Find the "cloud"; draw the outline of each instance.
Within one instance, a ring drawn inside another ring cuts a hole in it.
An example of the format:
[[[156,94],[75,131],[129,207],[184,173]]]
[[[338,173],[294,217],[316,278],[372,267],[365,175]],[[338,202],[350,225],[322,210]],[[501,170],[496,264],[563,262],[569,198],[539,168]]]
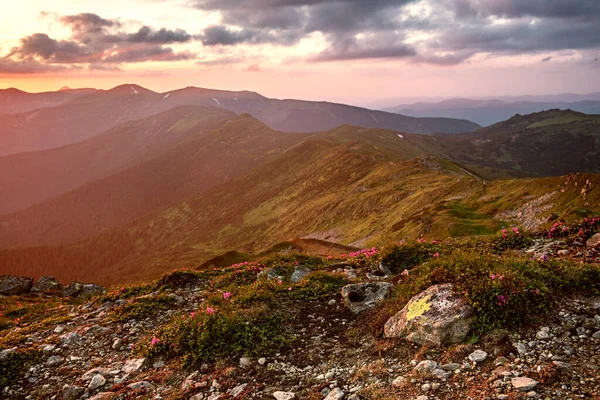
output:
[[[221,16],[221,25],[208,27],[200,37],[205,46],[269,43],[290,46],[316,32],[320,32],[329,46],[321,54],[309,56],[308,61],[314,62],[346,60],[407,58],[414,62],[442,65],[453,65],[463,62],[477,54],[493,55],[524,54],[570,49],[600,48],[600,1],[594,0],[393,0],[253,0],[195,0],[192,4],[200,10],[218,12]],[[408,41],[409,33],[425,34],[423,39]],[[375,37],[367,44],[361,44],[360,36]]]
[[[59,65],[59,66],[40,63],[30,56],[19,61],[15,61],[9,58],[0,58],[0,74],[13,75],[11,74],[20,75],[25,75],[46,73],[53,72],[61,72],[69,70],[68,67]]]
[[[553,57],[550,56],[546,57],[542,59],[541,58],[541,62],[549,62],[552,58]]]
[[[59,71],[61,65],[65,67],[87,65],[89,70],[120,71],[121,64],[151,61],[173,62],[194,59],[196,55],[186,51],[176,52],[167,45],[191,42],[194,37],[181,29],[155,29],[145,25],[133,32],[127,32],[120,21],[105,19],[95,14],[87,13],[63,16],[43,12],[45,17],[53,17],[71,29],[71,38],[64,40],[56,40],[43,33],[37,33],[21,38],[19,46],[14,47],[2,62],[4,70],[45,71]]]

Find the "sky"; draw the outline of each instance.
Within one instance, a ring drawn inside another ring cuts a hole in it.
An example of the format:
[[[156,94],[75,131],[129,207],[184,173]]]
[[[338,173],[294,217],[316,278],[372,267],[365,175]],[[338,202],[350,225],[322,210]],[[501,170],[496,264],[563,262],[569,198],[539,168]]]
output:
[[[110,88],[125,83],[134,83],[161,92],[188,86],[235,90],[253,90],[269,97],[358,102],[394,97],[464,97],[536,94],[587,93],[600,90],[600,1],[596,0],[102,0],[0,0],[0,88],[14,87],[31,92],[56,90],[64,86]]]

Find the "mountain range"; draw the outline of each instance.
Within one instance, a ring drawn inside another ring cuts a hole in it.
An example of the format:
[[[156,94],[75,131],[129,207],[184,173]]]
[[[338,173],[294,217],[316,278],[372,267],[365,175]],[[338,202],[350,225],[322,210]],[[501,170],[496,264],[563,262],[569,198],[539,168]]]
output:
[[[427,117],[431,116],[468,119],[482,126],[487,126],[507,119],[517,114],[528,114],[552,109],[571,110],[589,114],[600,114],[600,93],[594,93],[589,95],[573,95],[541,96],[526,96],[503,99],[480,99],[458,98],[449,99],[436,102],[420,102],[409,104],[405,104],[383,109],[386,111],[414,117]]]
[[[14,113],[11,100],[14,90],[0,92],[0,156],[59,147],[85,140],[123,123],[154,115],[181,105],[198,105],[216,107],[239,114],[248,113],[274,129],[286,132],[315,132],[330,129],[343,124],[350,124],[425,134],[466,132],[476,129],[480,126],[469,121],[443,118],[416,118],[333,103],[296,100],[284,100],[270,99],[254,92],[244,91],[234,92],[191,87],[164,93],[157,93],[136,85],[122,85],[106,91],[100,90],[64,91],[41,94],[50,99],[47,107],[39,108],[38,94],[19,93],[20,102],[32,102],[30,106],[20,105],[20,109],[28,111]]]
[[[541,198],[540,208],[567,216],[591,212],[599,201],[586,192],[599,183],[600,116],[557,110],[517,116],[485,128],[458,132],[460,126],[472,128],[477,125],[460,120],[418,119],[382,113],[337,104],[267,99],[253,92],[229,92],[190,88],[161,95],[135,85],[124,85],[108,91],[75,92],[74,98],[31,111],[0,115],[7,120],[20,120],[26,141],[15,141],[6,128],[2,138],[4,153],[12,153],[24,145],[30,150],[0,157],[0,261],[4,273],[25,273],[32,276],[51,273],[63,280],[93,280],[107,285],[156,277],[167,268],[199,264],[232,250],[255,253],[291,240],[323,240],[353,247],[422,236],[439,238],[492,233],[511,223],[535,224],[516,211]],[[338,119],[363,122],[365,126],[345,123],[319,131],[293,132],[292,126],[327,125]],[[371,114],[382,122],[416,129],[373,128]],[[569,179],[560,176],[576,172],[587,173],[577,178],[578,186],[564,186]],[[312,120],[312,115],[328,115],[334,119]],[[435,127],[446,120],[450,128]],[[280,124],[287,126],[286,130],[272,128]]]

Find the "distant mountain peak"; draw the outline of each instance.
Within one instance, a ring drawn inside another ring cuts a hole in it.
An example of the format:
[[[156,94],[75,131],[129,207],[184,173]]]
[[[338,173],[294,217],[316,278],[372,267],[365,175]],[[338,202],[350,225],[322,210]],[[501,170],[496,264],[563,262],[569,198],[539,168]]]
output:
[[[136,84],[122,84],[111,89],[107,91],[111,93],[130,94],[134,95],[138,94],[155,93],[157,93]]]

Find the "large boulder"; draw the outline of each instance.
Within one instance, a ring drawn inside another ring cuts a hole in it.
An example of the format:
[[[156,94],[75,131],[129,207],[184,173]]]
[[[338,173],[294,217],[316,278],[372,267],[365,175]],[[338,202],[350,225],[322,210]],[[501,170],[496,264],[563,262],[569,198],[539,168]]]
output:
[[[81,290],[77,296],[77,298],[82,299],[88,299],[97,296],[103,295],[106,293],[106,289],[102,286],[97,284],[84,284]]]
[[[454,285],[450,284],[439,284],[431,287],[412,298],[403,309],[388,320],[384,327],[385,336],[389,338],[404,338],[409,341],[423,345],[441,346],[445,344],[462,342],[470,330],[474,312],[466,298],[456,293]]]
[[[84,286],[84,284],[79,282],[73,282],[67,286],[63,288],[62,295],[62,297],[75,297],[79,295]]]
[[[368,283],[352,284],[343,287],[341,293],[344,303],[353,313],[357,314],[369,309],[375,308],[380,303],[388,296],[393,286],[391,283],[385,282],[372,282]]]
[[[31,293],[43,295],[58,295],[62,294],[62,286],[55,277],[51,276],[43,276],[36,282],[34,284],[31,289]]]
[[[33,284],[33,278],[21,277],[8,275],[4,275],[0,277],[0,295],[14,295],[25,294],[29,292]]]

